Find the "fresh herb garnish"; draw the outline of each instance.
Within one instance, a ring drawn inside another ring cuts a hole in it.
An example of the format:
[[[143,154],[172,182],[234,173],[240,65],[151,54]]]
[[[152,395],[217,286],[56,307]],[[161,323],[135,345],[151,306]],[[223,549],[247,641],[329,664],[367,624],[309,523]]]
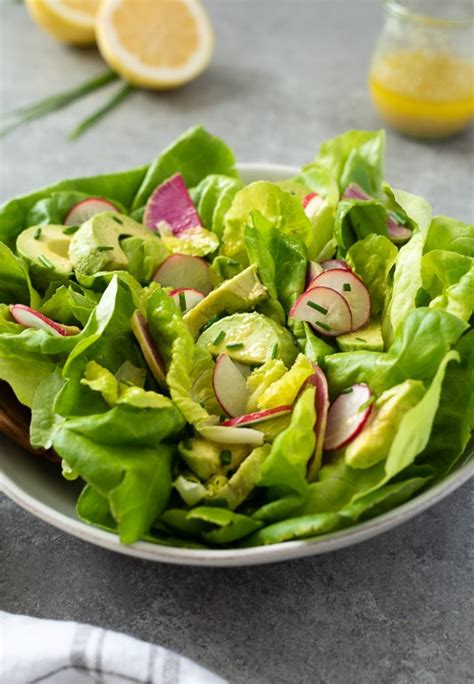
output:
[[[34,233],[33,237],[35,240],[39,240],[41,237],[42,230],[41,227],[38,227]]]
[[[183,292],[179,292],[178,298],[179,300],[179,306],[182,313],[184,313],[186,309],[186,302],[185,293]]]
[[[224,330],[221,330],[214,340],[213,344],[214,346],[218,346],[224,339],[226,334]]]
[[[119,104],[133,91],[134,87],[128,83],[124,83],[119,89],[107,102],[86,118],[75,128],[74,128],[67,137],[71,140],[75,139],[84,133],[89,128],[101,119],[111,110]]]
[[[210,318],[202,327],[200,330],[200,334],[202,333],[209,328],[220,319],[220,314],[216,314]]]
[[[367,342],[367,340],[363,338],[359,337],[356,337],[355,340],[365,343]]]
[[[316,325],[327,331],[331,331],[331,327],[325,323],[321,321],[316,321],[315,324]]]
[[[96,248],[98,252],[112,251],[114,247],[105,245],[100,245]]]
[[[241,349],[244,348],[244,344],[239,342],[235,343],[231,343],[226,345],[226,349],[233,350]]]
[[[398,223],[401,225],[405,226],[407,223],[407,218],[397,211],[396,210],[392,210],[388,212],[391,217]]]
[[[271,359],[276,359],[278,354],[278,343],[275,343],[272,349],[271,355]]]
[[[123,220],[118,217],[114,216],[110,217],[117,223],[121,225],[123,225]]]
[[[71,235],[75,233],[79,230],[80,226],[78,225],[70,225],[72,226],[68,226],[63,229],[63,233],[67,235]]]
[[[351,285],[348,283],[344,283],[343,286],[343,291],[351,291]]]
[[[328,309],[325,308],[311,301],[307,301],[307,306],[325,315],[328,313]]]
[[[43,255],[39,255],[38,257],[38,261],[43,264],[43,266],[49,270],[54,270],[54,266],[48,258]]]
[[[228,465],[231,463],[232,459],[232,454],[230,450],[229,449],[225,449],[220,451],[219,458],[221,465]]]
[[[353,392],[353,388],[351,387],[350,387],[343,390],[342,390],[341,394],[349,394]]]

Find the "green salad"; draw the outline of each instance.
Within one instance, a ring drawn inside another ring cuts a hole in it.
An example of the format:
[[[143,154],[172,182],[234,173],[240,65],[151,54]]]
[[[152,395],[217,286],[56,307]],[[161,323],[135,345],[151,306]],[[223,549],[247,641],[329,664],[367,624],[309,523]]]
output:
[[[391,187],[384,179],[384,132],[350,131],[323,143],[316,157],[294,177],[278,182],[258,181],[245,185],[239,176],[231,149],[200,127],[190,129],[147,166],[120,173],[64,181],[4,204],[0,209],[0,379],[9,384],[19,401],[31,409],[30,445],[55,451],[61,460],[63,477],[83,483],[76,514],[85,522],[117,533],[126,545],[142,539],[161,544],[194,548],[246,547],[299,539],[336,531],[394,508],[445,476],[464,454],[474,422],[474,334],[470,328],[474,303],[474,227],[444,216],[433,217],[429,203],[420,197]]]

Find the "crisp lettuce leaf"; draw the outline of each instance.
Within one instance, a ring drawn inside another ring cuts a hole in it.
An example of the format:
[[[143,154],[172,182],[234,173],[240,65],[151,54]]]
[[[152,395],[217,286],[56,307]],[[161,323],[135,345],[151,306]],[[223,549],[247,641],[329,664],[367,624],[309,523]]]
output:
[[[167,232],[161,230],[162,241],[165,247],[172,253],[186,254],[203,257],[215,253],[219,246],[219,239],[216,234],[204,228],[199,226],[189,229],[176,236],[171,233],[171,231]]]
[[[353,199],[343,199],[338,205],[335,218],[334,227],[334,235],[338,249],[338,255],[344,257],[348,249],[358,241],[374,233],[383,236],[387,237],[387,225],[386,227],[387,214],[386,210],[382,202],[376,199],[367,200]]]
[[[18,257],[10,250],[6,244],[0,242],[0,302],[6,304],[16,304],[20,303],[29,305],[34,308],[38,306],[40,299],[38,294],[32,285],[27,265],[24,260]]]
[[[454,252],[442,250],[432,250],[423,256],[422,263],[422,273],[423,287],[432,299],[429,306],[438,309],[443,309],[467,322],[470,318],[474,307],[474,258],[465,256]]]
[[[474,258],[474,226],[462,222],[455,219],[443,216],[435,216],[431,222],[425,244],[425,253],[435,250],[443,250],[453,252]]]
[[[247,389],[249,393],[247,404],[247,412],[250,413],[258,410],[259,406],[259,401],[262,395],[287,373],[287,369],[283,362],[279,359],[269,359],[262,365],[254,370],[247,378]]]
[[[270,503],[261,508],[257,514],[258,519],[272,519],[284,517],[301,504],[307,493],[309,485],[306,479],[306,472],[307,464],[314,451],[315,445],[315,438],[314,427],[316,418],[315,407],[315,387],[308,387],[302,394],[295,406],[290,424],[286,430],[279,434],[273,442],[271,450],[262,467],[257,483],[259,487],[267,487]]]
[[[311,224],[299,200],[294,196],[284,191],[275,184],[265,181],[257,181],[245,187],[236,194],[230,208],[225,216],[225,223],[223,237],[222,254],[237,260],[245,266],[248,262],[244,239],[244,227],[250,223],[252,212],[257,210],[274,228],[285,234],[299,237],[306,245],[311,259],[313,255],[311,247],[313,233]]]
[[[87,289],[82,289],[78,286],[69,285],[71,286],[59,285],[49,297],[47,292],[39,310],[48,317],[57,322],[75,325],[79,324],[85,326],[93,310],[100,299],[100,295]]]
[[[159,266],[169,255],[169,251],[164,241],[152,234],[150,238],[145,240],[139,237],[128,237],[121,240],[120,245],[128,260],[128,271],[135,279],[141,283],[148,283],[152,278]]]
[[[257,400],[257,406],[260,410],[273,408],[284,405],[292,405],[299,393],[305,381],[314,373],[314,369],[310,360],[304,354],[299,354],[291,368],[281,377],[275,380],[272,384],[262,391]]]
[[[257,264],[260,278],[270,293],[273,299],[278,299],[287,314],[295,301],[304,290],[307,270],[307,260],[306,249],[302,241],[297,237],[284,234],[278,230],[258,211],[253,211],[251,215],[251,224],[244,227],[244,239],[250,264]]]
[[[372,308],[372,315],[377,315],[382,312],[390,295],[391,289],[390,285],[391,281],[390,274],[397,258],[398,251],[394,244],[385,236],[372,233],[352,245],[346,256],[347,261],[369,290]]]
[[[247,536],[262,526],[262,523],[244,515],[222,508],[202,506],[191,510],[187,515],[187,519],[191,521],[202,521],[208,524],[206,527],[212,526],[210,531],[202,531],[201,536],[207,541],[216,544],[228,544]]]
[[[74,190],[52,192],[49,197],[41,199],[34,204],[28,212],[26,222],[28,226],[53,224],[62,225],[70,209],[76,204],[91,197],[98,198],[98,196],[87,193]],[[113,203],[121,213],[126,213],[124,206],[115,199]],[[106,197],[99,198],[111,201],[113,201]]]
[[[223,220],[225,214],[229,208],[236,193],[242,188],[242,184],[238,179],[223,175],[211,174],[205,178],[194,188],[190,192],[192,199],[196,206],[203,225],[207,228],[214,231],[221,238],[224,227]]]
[[[175,173],[181,173],[187,187],[191,188],[197,185],[202,179],[211,174],[221,174],[232,177],[238,178],[234,155],[224,142],[218,138],[213,136],[200,126],[196,126],[189,129],[159,155],[157,159],[150,165],[134,198],[132,209],[136,209],[144,205],[148,198],[158,185]]]
[[[191,377],[195,355],[195,347],[193,338],[177,307],[172,300],[161,288],[157,288],[149,298],[147,308],[147,318],[150,330],[159,351],[165,361],[168,370],[166,378],[172,399],[189,423],[198,426],[212,421],[210,414],[192,397],[193,382]]]

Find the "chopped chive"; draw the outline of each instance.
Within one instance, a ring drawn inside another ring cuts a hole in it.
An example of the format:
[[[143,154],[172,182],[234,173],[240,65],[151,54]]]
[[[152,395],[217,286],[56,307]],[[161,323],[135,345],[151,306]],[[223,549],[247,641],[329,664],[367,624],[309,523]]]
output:
[[[331,331],[331,327],[325,323],[321,321],[316,321],[315,324],[316,325],[327,331]]]
[[[63,233],[67,235],[71,235],[75,233],[79,230],[80,226],[78,225],[70,225],[72,226],[68,226],[63,229]]]
[[[351,387],[350,387],[343,390],[342,390],[341,394],[349,394],[353,392],[353,388]]]
[[[114,216],[110,217],[117,223],[121,225],[123,225],[123,221],[118,217]]]
[[[179,306],[182,313],[184,313],[186,309],[186,300],[184,292],[179,292],[178,299],[179,297]]]
[[[200,330],[200,334],[206,330],[212,326],[213,324],[219,320],[220,316],[219,314],[216,314],[210,318],[202,327]]]
[[[224,280],[227,278],[226,269],[226,265],[223,261],[219,261],[217,262],[218,270],[220,275]]]
[[[374,403],[376,399],[375,396],[371,396],[367,401],[360,405],[358,409],[358,413],[362,412],[363,411]]]
[[[38,257],[38,261],[44,265],[48,270],[54,270],[54,266],[48,258],[43,255],[39,255]]]
[[[351,285],[348,283],[344,283],[343,286],[343,291],[351,291]]]
[[[221,465],[228,465],[231,463],[232,459],[232,454],[230,450],[229,449],[225,449],[221,451],[220,450],[219,458]]]
[[[224,339],[226,334],[224,330],[221,330],[217,336],[216,337],[213,343],[214,346],[218,346]]]
[[[272,349],[271,355],[271,359],[276,359],[278,354],[278,343],[275,343]]]
[[[394,210],[392,210],[388,212],[391,217],[397,222],[401,225],[406,225],[407,221],[405,216],[404,216],[400,213]]]
[[[220,414],[220,421],[222,422],[228,419],[228,416],[225,414]]]
[[[39,240],[41,236],[42,231],[41,227],[38,227],[34,233],[33,237],[35,240]]]
[[[365,343],[367,342],[367,340],[363,338],[359,337],[356,337],[355,340]]]
[[[112,251],[114,247],[105,245],[100,245],[96,248],[98,252]]]
[[[241,349],[244,348],[244,344],[242,343],[231,343],[226,345],[226,349],[233,350]]]
[[[310,308],[312,308],[317,311],[325,315],[328,313],[328,309],[325,308],[311,301],[308,301],[307,304]]]

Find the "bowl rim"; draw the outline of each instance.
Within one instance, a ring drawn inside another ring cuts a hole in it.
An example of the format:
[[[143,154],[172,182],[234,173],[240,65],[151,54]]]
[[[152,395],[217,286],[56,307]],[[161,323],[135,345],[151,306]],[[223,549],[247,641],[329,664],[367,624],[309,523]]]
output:
[[[387,531],[412,518],[440,501],[468,481],[474,474],[474,459],[469,458],[446,477],[409,501],[379,516],[339,531],[300,540],[282,542],[270,545],[237,549],[192,549],[170,546],[143,541],[130,545],[121,544],[117,535],[85,523],[78,518],[73,518],[40,501],[24,490],[15,479],[2,472],[0,482],[0,490],[21,507],[43,521],[80,539],[122,554],[152,561],[190,566],[215,567],[226,567],[264,564],[322,554],[363,542]],[[278,176],[282,177],[294,175],[299,169],[289,164],[249,163],[239,163],[236,168],[245,175]]]

